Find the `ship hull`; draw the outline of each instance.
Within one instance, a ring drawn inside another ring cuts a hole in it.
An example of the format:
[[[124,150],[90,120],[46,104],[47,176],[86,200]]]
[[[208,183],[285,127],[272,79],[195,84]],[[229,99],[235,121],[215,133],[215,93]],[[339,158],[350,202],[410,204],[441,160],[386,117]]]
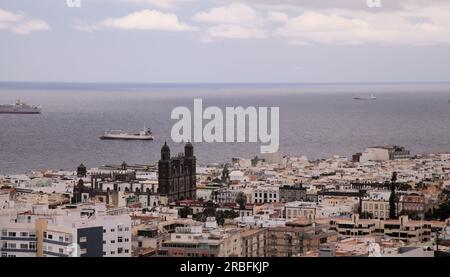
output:
[[[38,111],[0,111],[0,114],[39,114],[42,112]]]
[[[103,140],[153,140],[153,137],[123,137],[105,136],[101,136],[100,139]]]

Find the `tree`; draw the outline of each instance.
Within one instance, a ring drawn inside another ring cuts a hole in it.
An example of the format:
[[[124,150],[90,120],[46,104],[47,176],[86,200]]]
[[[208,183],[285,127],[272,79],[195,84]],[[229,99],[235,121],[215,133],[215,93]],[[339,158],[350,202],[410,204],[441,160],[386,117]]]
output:
[[[389,215],[390,219],[395,219],[397,218],[396,207],[396,187],[397,173],[395,172],[393,172],[391,180],[390,187],[391,192],[389,200]]]
[[[410,190],[412,189],[411,185],[404,183],[398,185],[399,190],[405,191]]]
[[[402,210],[400,213],[401,216],[406,215],[412,220],[420,220],[421,218],[418,213],[414,211],[410,211]]]
[[[232,210],[226,210],[224,211],[217,211],[216,214],[216,220],[219,225],[223,225],[225,221],[225,219],[233,219],[239,217],[239,213],[236,212]]]
[[[235,200],[237,204],[239,204],[240,209],[245,209],[245,204],[247,203],[247,199],[246,195],[242,192],[239,192],[237,195]]]
[[[446,202],[441,204],[437,209],[429,210],[429,211],[425,213],[425,218],[428,220],[438,220],[443,221],[449,218],[450,218],[450,201],[448,201]]]
[[[193,215],[193,210],[191,208],[187,207],[183,207],[183,208],[179,210],[179,214],[180,218],[187,218],[189,214],[190,215]]]
[[[360,218],[363,219],[373,219],[373,214],[369,212],[365,211],[366,212],[363,212],[360,214]]]

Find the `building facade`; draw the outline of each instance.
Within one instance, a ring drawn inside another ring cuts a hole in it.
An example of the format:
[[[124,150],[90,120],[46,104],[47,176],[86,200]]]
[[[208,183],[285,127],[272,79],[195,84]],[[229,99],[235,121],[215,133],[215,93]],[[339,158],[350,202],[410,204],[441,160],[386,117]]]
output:
[[[287,185],[282,186],[279,188],[280,202],[284,202],[284,203],[288,202],[299,201],[306,201],[307,197],[306,196],[307,192],[306,188],[303,187],[302,184],[296,184],[291,186]]]
[[[165,143],[161,150],[161,158],[158,164],[158,192],[159,194],[167,197],[169,202],[173,202],[178,200],[191,199],[191,200],[196,199],[196,158],[193,151],[193,145],[188,142],[185,146],[184,151],[184,155],[182,154],[171,158],[169,146]]]

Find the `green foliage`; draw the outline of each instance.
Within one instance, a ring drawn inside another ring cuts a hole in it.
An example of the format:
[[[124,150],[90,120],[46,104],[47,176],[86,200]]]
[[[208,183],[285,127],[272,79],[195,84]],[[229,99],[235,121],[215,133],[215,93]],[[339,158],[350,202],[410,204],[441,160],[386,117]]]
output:
[[[239,192],[237,195],[235,200],[238,205],[239,203],[240,209],[245,209],[245,205],[247,201],[247,197],[246,196],[243,192]]]
[[[369,212],[363,212],[360,214],[360,218],[363,219],[373,219],[373,214]]]
[[[450,200],[446,200],[448,201],[440,205],[439,206],[437,209],[431,210],[425,213],[425,219],[430,220],[438,220],[443,221],[449,218],[450,218]]]
[[[421,218],[417,212],[411,211],[402,210],[402,212],[400,212],[401,217],[403,215],[407,215],[408,217],[409,218],[413,220],[420,220]]]
[[[188,207],[184,207],[177,212],[179,212],[179,216],[182,218],[187,218],[189,214],[190,215],[193,215],[193,209]]]

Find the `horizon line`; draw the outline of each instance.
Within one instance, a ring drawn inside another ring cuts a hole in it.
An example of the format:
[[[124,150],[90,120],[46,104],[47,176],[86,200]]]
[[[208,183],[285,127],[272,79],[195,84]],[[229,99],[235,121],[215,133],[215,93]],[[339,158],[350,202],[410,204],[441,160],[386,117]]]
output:
[[[324,85],[347,84],[416,84],[450,84],[450,80],[448,81],[354,81],[332,82],[156,82],[134,81],[125,81],[121,82],[113,81],[0,81],[0,84],[131,84],[154,85]]]

